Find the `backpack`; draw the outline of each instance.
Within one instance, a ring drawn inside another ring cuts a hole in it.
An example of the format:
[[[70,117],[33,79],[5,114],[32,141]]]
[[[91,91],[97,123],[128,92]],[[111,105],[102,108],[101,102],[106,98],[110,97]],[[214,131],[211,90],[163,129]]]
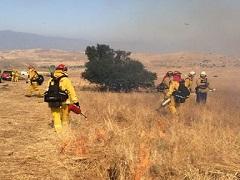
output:
[[[199,90],[203,90],[208,88],[209,87],[209,83],[206,77],[205,79],[201,79],[200,81],[200,85],[199,85],[195,88],[195,92],[198,93],[199,93]]]
[[[60,83],[61,78],[66,77],[68,77],[64,75],[58,78],[53,77],[50,83],[48,90],[44,94],[44,102],[48,102],[49,107],[59,108],[62,104],[64,102],[68,99],[68,95],[66,91],[61,90],[59,86],[59,81]]]
[[[185,82],[186,81],[182,80],[179,82],[179,86],[178,90],[174,91],[173,94],[174,98],[176,103],[184,103],[187,98],[189,97],[190,93],[189,89],[185,86]]]
[[[204,89],[208,88],[209,84],[208,80],[207,79],[206,77],[205,79],[201,79],[199,87],[200,89]]]
[[[33,82],[37,82],[38,85],[42,85],[43,81],[44,83],[44,79],[43,75],[38,74],[36,70],[35,72],[37,76],[36,77],[36,78],[31,80],[31,84]]]
[[[34,81],[36,81],[38,85],[42,85],[43,81],[44,83],[44,79],[43,75],[38,74],[36,80]]]
[[[165,83],[161,82],[157,87],[157,91],[160,92],[164,92],[165,89],[169,89],[168,88]]]

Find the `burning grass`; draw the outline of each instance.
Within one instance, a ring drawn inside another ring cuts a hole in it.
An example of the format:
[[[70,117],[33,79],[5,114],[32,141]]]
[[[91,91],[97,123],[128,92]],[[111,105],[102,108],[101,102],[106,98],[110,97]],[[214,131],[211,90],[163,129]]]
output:
[[[69,154],[80,158],[82,157],[93,164],[88,166],[89,170],[84,169],[85,166],[78,165],[78,172],[82,178],[90,177],[92,176],[101,179],[177,179],[211,179],[215,178],[220,179],[236,179],[240,170],[240,150],[239,117],[238,106],[230,106],[238,101],[233,98],[227,99],[227,105],[225,97],[220,94],[212,95],[207,106],[198,106],[194,104],[194,96],[178,110],[181,112],[179,117],[173,117],[169,115],[163,115],[164,110],[156,111],[161,100],[158,94],[134,93],[129,94],[107,93],[93,93],[81,92],[80,95],[82,102],[88,110],[88,122],[83,123],[89,127],[82,126],[70,132],[75,134],[77,130],[89,138],[83,138],[82,135],[75,135],[75,140],[70,143],[71,148],[65,147]]]

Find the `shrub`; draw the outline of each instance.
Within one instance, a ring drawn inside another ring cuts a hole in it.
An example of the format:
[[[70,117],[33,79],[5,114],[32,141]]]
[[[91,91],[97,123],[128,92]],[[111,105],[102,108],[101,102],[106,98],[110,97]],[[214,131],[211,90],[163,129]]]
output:
[[[100,84],[103,89],[113,91],[123,91],[128,92],[132,90],[140,87],[145,88],[154,86],[154,80],[157,78],[156,73],[153,73],[145,69],[144,65],[140,62],[130,58],[131,52],[128,52],[119,50],[115,50],[111,49],[108,45],[99,45],[95,46],[87,46],[85,53],[87,56],[89,61],[86,64],[86,70],[83,72],[82,77],[88,80],[92,83]]]

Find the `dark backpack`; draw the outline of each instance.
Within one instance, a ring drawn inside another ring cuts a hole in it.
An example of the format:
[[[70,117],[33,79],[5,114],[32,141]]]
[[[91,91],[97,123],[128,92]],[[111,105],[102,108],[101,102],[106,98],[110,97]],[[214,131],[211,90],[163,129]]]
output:
[[[38,85],[42,85],[43,81],[44,83],[44,79],[43,75],[38,74],[36,80],[34,81],[36,81]]]
[[[184,103],[187,98],[189,97],[190,93],[189,89],[185,86],[185,82],[186,81],[182,80],[179,82],[179,86],[178,90],[174,91],[173,94],[174,98],[176,103]]]
[[[44,83],[44,79],[43,75],[38,74],[38,73],[36,70],[35,72],[37,76],[36,78],[31,80],[31,84],[33,82],[37,82],[38,85],[42,85],[43,81]]]
[[[157,91],[160,92],[164,92],[164,90],[168,89],[167,85],[165,83],[161,82],[157,87]]]
[[[57,108],[61,106],[63,102],[64,102],[68,99],[68,95],[65,91],[61,90],[59,86],[59,81],[60,83],[61,78],[66,77],[65,75],[58,78],[53,77],[50,83],[48,90],[44,94],[44,101],[49,103],[49,107],[53,107]]]
[[[204,80],[203,78],[200,82],[200,86],[199,84],[195,89],[195,93],[199,93],[199,90],[203,90],[208,88],[209,87],[209,83],[206,77]]]

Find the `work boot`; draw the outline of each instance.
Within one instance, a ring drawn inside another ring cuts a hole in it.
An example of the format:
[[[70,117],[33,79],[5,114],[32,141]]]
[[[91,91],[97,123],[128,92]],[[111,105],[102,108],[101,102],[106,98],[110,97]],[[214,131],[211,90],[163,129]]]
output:
[[[28,94],[26,94],[25,97],[32,97],[32,95]]]
[[[53,119],[48,125],[52,128],[54,128],[54,124]]]

